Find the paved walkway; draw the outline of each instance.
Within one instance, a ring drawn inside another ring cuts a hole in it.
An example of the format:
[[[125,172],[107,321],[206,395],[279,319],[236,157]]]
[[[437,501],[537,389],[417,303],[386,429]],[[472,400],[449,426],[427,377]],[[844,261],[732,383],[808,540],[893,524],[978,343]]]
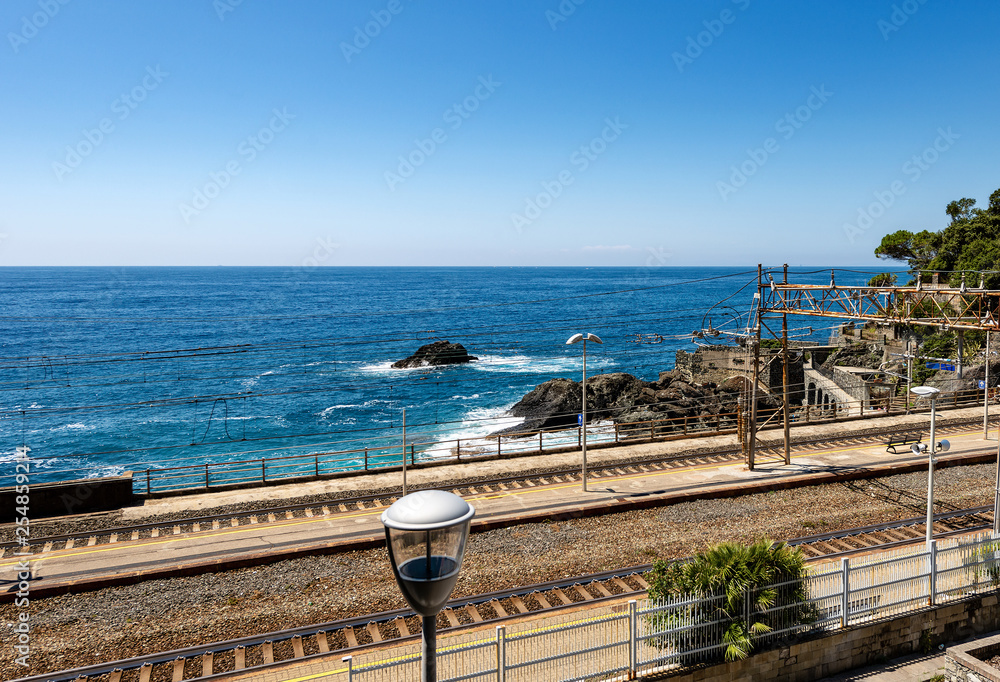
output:
[[[771,460],[750,471],[741,463],[713,463],[661,471],[636,469],[634,474],[592,477],[586,493],[578,483],[551,478],[549,484],[502,484],[503,489],[465,496],[477,510],[473,531],[508,525],[649,507],[706,497],[729,496],[825,482],[926,469],[926,457],[915,457],[910,453],[895,455],[886,452],[884,445],[843,447],[794,453],[790,466]],[[204,571],[207,567],[230,568],[271,561],[276,553],[291,557],[382,545],[385,535],[379,518],[384,508],[373,502],[361,510],[340,509],[332,502],[320,515],[304,518],[283,518],[235,527],[204,528],[199,532],[123,541],[105,545],[59,548],[32,556],[33,595],[97,580],[105,584]],[[983,440],[981,429],[950,436],[953,446],[948,455],[939,458],[943,466],[970,456],[995,457],[996,443]],[[11,569],[19,560],[9,556],[0,558],[0,569]],[[210,493],[217,499],[232,499],[233,493]],[[423,471],[429,475],[441,475],[437,468]]]
[[[945,652],[941,651],[933,654],[918,654],[895,659],[887,663],[858,669],[835,676],[823,678],[817,682],[925,682],[945,672]]]

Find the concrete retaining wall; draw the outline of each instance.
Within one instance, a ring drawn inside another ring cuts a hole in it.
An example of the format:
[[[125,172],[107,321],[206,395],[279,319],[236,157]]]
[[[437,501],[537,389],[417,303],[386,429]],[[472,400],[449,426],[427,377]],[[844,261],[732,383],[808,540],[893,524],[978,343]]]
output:
[[[127,472],[121,476],[48,483],[30,484],[28,494],[29,503],[27,517],[30,519],[118,509],[133,503],[132,472]],[[0,518],[4,522],[10,522],[24,515],[16,512],[18,494],[15,487],[0,487]]]
[[[960,641],[981,633],[994,631],[1000,627],[1000,609],[996,593],[913,613],[867,626],[857,626],[823,637],[760,653],[742,661],[720,664],[672,675],[650,678],[678,682],[728,682],[732,680],[780,682],[806,682],[924,650],[937,647],[942,643]]]

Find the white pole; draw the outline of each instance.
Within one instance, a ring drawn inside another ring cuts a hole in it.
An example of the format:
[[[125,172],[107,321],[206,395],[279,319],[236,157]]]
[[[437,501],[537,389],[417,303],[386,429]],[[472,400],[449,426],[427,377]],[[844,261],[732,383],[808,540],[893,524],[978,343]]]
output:
[[[936,403],[935,396],[931,395],[931,408],[930,431],[929,437],[930,441],[928,452],[929,454],[927,510],[926,525],[926,540],[928,552],[930,550],[933,537],[933,498],[934,476],[934,457],[936,448],[935,433],[935,419],[936,415],[935,408]]]
[[[582,422],[581,426],[582,430],[582,487],[583,491],[587,492],[587,434],[586,430],[587,426],[586,362],[586,354],[587,340],[585,336],[583,339],[583,370],[582,393]]]
[[[988,427],[989,411],[988,407],[989,393],[990,340],[990,332],[986,331],[986,338],[985,374],[984,381],[984,440],[988,440]]]
[[[993,534],[995,538],[1000,534],[1000,507],[1000,430],[998,430],[997,470],[996,475],[994,510]]]
[[[407,494],[407,464],[406,441],[406,411],[404,407],[402,411],[402,434],[403,438],[402,453],[402,465],[403,487],[402,492],[405,497]]]

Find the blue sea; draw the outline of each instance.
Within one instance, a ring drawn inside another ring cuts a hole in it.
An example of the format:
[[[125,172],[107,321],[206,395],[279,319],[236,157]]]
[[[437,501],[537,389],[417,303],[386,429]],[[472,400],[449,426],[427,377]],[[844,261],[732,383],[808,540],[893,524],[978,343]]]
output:
[[[344,268],[131,268],[0,268],[2,344],[0,366],[0,470],[0,485],[10,485],[17,447],[27,447],[34,464],[32,482],[91,477],[212,462],[241,461],[400,444],[403,412],[418,459],[445,456],[450,448],[434,442],[476,438],[519,423],[507,410],[534,386],[556,377],[580,378],[582,348],[564,343],[575,332],[592,332],[605,342],[588,346],[588,373],[626,371],[649,381],[673,366],[677,349],[695,350],[689,334],[708,325],[734,333],[744,330],[756,283],[756,267],[538,268]],[[389,365],[438,338],[461,343],[479,360],[466,365],[393,370]],[[798,336],[826,342],[836,321],[824,320],[820,329],[815,319],[792,323]],[[829,268],[791,268],[790,282],[829,283]],[[863,284],[870,271],[837,272],[837,284]]]

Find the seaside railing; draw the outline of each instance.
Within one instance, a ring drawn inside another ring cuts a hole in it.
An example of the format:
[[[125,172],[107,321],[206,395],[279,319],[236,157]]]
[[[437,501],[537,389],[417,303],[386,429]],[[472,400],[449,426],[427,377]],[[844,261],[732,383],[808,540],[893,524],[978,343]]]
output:
[[[143,469],[134,474],[134,490],[140,494],[154,494],[175,491],[270,483],[345,474],[349,472],[386,471],[401,467],[404,455],[402,443],[335,451],[228,461],[215,461],[170,467]],[[477,458],[511,457],[571,451],[580,447],[581,431],[576,429],[544,430],[455,439],[407,442],[405,451],[408,464],[459,462]],[[604,422],[587,427],[588,446],[597,448],[625,444],[733,434],[739,431],[740,415],[735,411],[622,423]],[[792,425],[800,425],[872,418],[929,411],[928,404],[916,405],[906,396],[895,396],[872,406],[862,401],[844,402],[838,404],[795,406],[791,412]],[[937,402],[938,411],[983,405],[984,391],[972,389],[943,395]],[[781,409],[770,408],[760,412],[758,418],[762,431],[780,427]]]
[[[438,674],[443,682],[470,680],[515,682],[552,680],[631,679],[724,660],[726,626],[735,618],[766,623],[770,631],[754,639],[754,652],[846,628],[872,623],[997,590],[1000,585],[1000,540],[987,535],[937,540],[930,545],[890,550],[862,557],[812,565],[805,580],[777,583],[760,589],[774,590],[780,597],[762,612],[753,610],[755,593],[747,593],[742,614],[723,613],[719,596],[679,595],[660,600],[642,599],[579,610],[497,628],[488,634],[472,633],[438,639]],[[376,682],[419,677],[419,644],[346,657],[338,678],[356,682]]]

